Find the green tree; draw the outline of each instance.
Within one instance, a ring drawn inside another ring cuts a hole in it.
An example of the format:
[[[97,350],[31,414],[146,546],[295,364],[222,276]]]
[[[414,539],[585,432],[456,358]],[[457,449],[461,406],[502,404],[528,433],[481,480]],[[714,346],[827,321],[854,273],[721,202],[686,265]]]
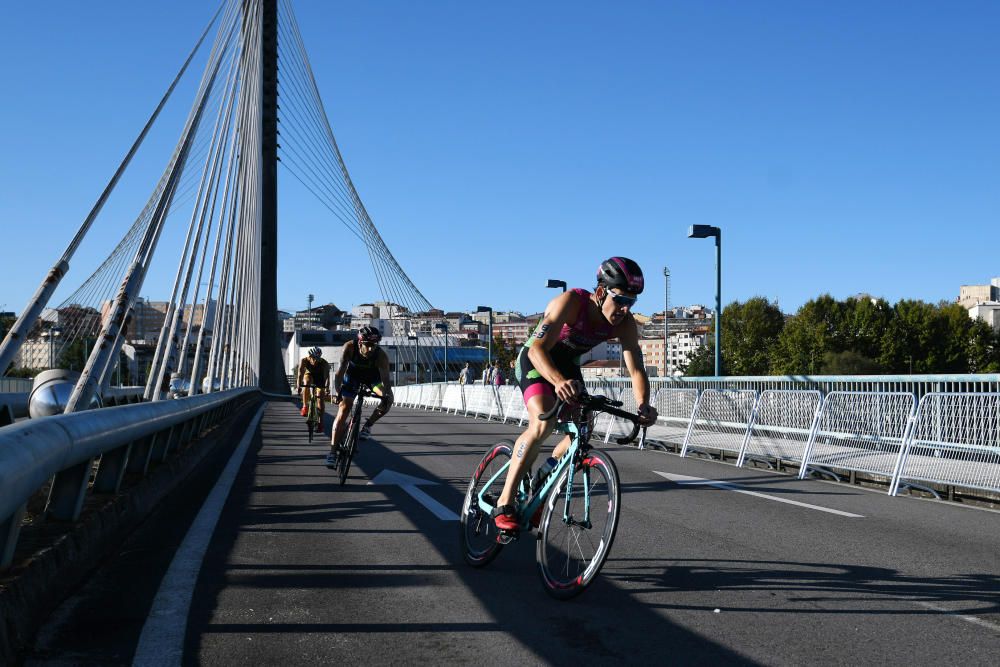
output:
[[[877,360],[881,353],[882,337],[894,316],[893,309],[884,299],[873,300],[866,297],[850,298],[844,303],[843,314],[844,333],[842,351],[852,351],[872,361]],[[875,372],[880,368],[876,361]]]
[[[980,320],[974,320],[969,335],[969,342],[968,351],[970,372],[977,373],[993,373],[1000,372],[1000,336],[986,323]]]
[[[842,352],[845,348],[845,306],[827,294],[804,304],[794,316],[786,322],[770,354],[771,373],[782,375],[815,374],[822,373],[824,356],[827,352]]]
[[[872,375],[880,373],[881,368],[877,361],[854,350],[847,350],[840,352],[825,352],[823,359],[824,373],[831,375]]]
[[[0,342],[5,337],[8,331],[12,328],[16,321],[16,318],[8,316],[3,316],[5,317],[0,317]]]
[[[775,345],[785,324],[784,317],[776,303],[768,302],[763,296],[750,298],[746,303],[733,302],[724,309],[720,322],[721,327],[724,374],[741,376],[766,375],[770,370],[770,352]]]
[[[679,363],[679,368],[682,375],[697,377],[710,377],[715,375],[714,362],[714,338],[710,335],[707,339],[706,344],[697,348],[688,356],[687,361]]]

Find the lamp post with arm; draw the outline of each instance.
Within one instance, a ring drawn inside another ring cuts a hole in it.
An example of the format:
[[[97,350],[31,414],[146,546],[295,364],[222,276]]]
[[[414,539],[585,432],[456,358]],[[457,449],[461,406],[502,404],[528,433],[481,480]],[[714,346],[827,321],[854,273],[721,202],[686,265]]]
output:
[[[663,269],[665,280],[665,298],[664,321],[664,376],[669,378],[669,347],[668,324],[669,296],[669,289],[670,273],[669,268],[665,267]]]
[[[492,353],[493,331],[493,308],[488,306],[477,306],[477,312],[489,312],[488,327],[488,366],[492,368]]]
[[[448,381],[448,373],[447,375],[448,367],[448,323],[446,319],[443,323],[436,323],[434,328],[443,329],[445,338],[444,368],[444,380],[446,384]]]
[[[564,293],[567,288],[567,284],[565,281],[556,279],[548,279],[546,286],[548,288],[561,288]]]
[[[411,366],[414,372],[414,384],[416,384],[418,379],[417,360],[417,336],[412,334],[407,336],[409,340],[413,341],[413,360]]]
[[[715,322],[715,377],[721,376],[721,335],[720,330],[721,310],[721,229],[715,226],[707,225],[690,225],[688,238],[705,238],[714,237],[716,248],[716,290],[715,299],[716,303]]]

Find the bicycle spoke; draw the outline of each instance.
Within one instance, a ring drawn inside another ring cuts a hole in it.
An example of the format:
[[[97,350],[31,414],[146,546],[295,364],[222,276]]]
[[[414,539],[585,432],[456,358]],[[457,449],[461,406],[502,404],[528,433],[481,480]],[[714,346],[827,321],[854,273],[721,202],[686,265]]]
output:
[[[580,478],[571,482],[567,491],[569,472],[564,473],[547,503],[537,550],[537,557],[540,574],[548,592],[557,598],[567,598],[578,594],[593,580],[605,561],[615,534],[619,509],[617,473],[609,457],[603,454],[586,458],[578,470],[583,473]],[[578,518],[572,514],[564,520],[563,509],[566,503],[578,513],[583,513],[583,517]]]

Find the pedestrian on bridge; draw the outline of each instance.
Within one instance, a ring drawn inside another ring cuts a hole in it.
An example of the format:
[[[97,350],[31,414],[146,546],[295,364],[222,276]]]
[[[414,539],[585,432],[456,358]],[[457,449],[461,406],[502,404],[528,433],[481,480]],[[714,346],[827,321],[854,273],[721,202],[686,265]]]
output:
[[[473,384],[473,374],[469,362],[466,362],[465,366],[460,372],[459,377],[459,381],[460,385]]]

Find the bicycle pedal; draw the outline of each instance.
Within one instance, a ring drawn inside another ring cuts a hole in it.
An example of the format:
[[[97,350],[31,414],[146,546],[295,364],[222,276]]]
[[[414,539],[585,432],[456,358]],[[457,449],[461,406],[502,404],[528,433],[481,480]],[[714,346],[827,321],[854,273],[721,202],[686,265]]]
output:
[[[505,545],[517,540],[519,536],[519,531],[510,531],[499,529],[496,539],[498,544]]]

